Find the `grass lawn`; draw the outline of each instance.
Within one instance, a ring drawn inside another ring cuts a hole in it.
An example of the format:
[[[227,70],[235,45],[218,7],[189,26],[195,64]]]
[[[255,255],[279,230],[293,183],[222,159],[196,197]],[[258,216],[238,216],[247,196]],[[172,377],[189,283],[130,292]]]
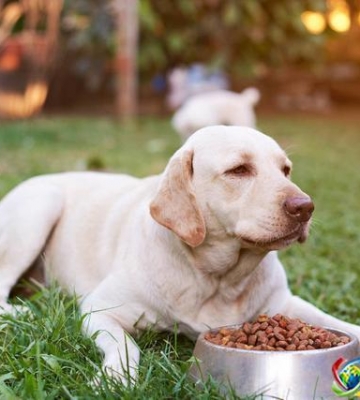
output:
[[[102,384],[96,391],[89,382],[99,370],[101,358],[92,341],[81,336],[81,322],[74,299],[66,297],[55,287],[39,291],[27,302],[32,311],[31,315],[24,315],[17,318],[6,316],[0,317],[0,399],[13,399],[223,399],[216,385],[211,379],[200,391],[185,378],[190,361],[193,343],[179,335],[146,333],[139,339],[142,355],[139,383],[131,390],[102,378]],[[281,253],[292,291],[339,318],[360,324],[359,258],[360,252],[360,120],[297,116],[264,116],[259,119],[259,128],[277,139],[289,153],[294,163],[293,180],[313,197],[316,207],[310,239],[303,245],[297,245]],[[180,144],[167,119],[145,118],[135,123],[123,125],[106,118],[41,117],[29,122],[0,123],[0,197],[25,178],[44,173],[99,167],[144,176],[162,171],[169,157]]]

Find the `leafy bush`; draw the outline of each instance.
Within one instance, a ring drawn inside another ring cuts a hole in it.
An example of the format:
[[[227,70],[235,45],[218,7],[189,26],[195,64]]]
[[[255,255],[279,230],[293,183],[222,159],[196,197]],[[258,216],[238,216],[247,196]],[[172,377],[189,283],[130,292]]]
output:
[[[140,77],[146,81],[150,80],[156,73],[164,73],[176,65],[203,62],[215,68],[222,68],[231,76],[252,76],[260,74],[268,67],[279,67],[291,64],[313,64],[321,61],[321,50],[323,46],[324,36],[310,35],[301,23],[300,16],[303,10],[325,8],[325,2],[320,0],[299,1],[295,0],[258,0],[229,0],[225,1],[215,0],[179,0],[175,1],[153,0],[138,0],[139,18],[139,49],[138,60]],[[115,53],[116,40],[114,10],[117,2],[108,0],[65,0],[62,26],[63,50],[71,54],[73,72],[83,77],[89,88],[94,90],[104,83],[104,77],[109,71],[108,66]]]

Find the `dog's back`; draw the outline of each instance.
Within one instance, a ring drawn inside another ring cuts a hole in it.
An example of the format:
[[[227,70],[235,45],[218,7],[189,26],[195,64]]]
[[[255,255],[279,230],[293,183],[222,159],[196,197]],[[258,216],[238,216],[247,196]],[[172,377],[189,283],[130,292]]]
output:
[[[109,261],[113,256],[115,243],[102,239],[113,229],[117,235],[107,237],[118,237],[122,227],[124,227],[133,207],[139,210],[139,202],[149,194],[157,177],[139,179],[125,175],[91,172],[71,172],[40,176],[29,179],[17,187],[5,197],[0,204],[0,250],[2,267],[11,264],[11,282],[7,285],[3,285],[6,291],[13,285],[25,269],[26,264],[31,265],[39,256],[41,252],[45,251],[46,277],[53,279],[67,289],[76,288],[76,293],[81,295],[89,292],[108,272],[112,265]],[[24,256],[19,265],[15,262],[17,250],[11,251],[15,237],[18,242],[18,247],[22,249]],[[94,257],[94,248],[102,249],[101,255]],[[0,302],[4,303],[8,293],[0,294]],[[86,266],[86,271],[81,271],[80,265]],[[142,197],[137,193],[144,190]]]

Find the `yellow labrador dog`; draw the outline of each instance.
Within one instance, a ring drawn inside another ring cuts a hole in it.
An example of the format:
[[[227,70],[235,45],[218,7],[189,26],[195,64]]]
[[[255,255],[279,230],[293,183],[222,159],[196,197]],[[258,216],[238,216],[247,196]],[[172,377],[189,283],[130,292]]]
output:
[[[197,130],[204,127],[209,126],[222,124],[227,125],[238,125],[256,128],[256,120],[255,107],[260,99],[260,91],[252,86],[239,93],[226,90],[219,90],[195,94],[185,101],[183,105],[176,111],[172,119],[172,125],[184,141]]]
[[[12,310],[7,301],[10,290],[24,271],[43,253],[47,278],[56,280],[64,289],[79,295],[82,312],[88,314],[83,327],[89,336],[97,332],[96,343],[104,353],[103,368],[125,381],[128,374],[135,378],[140,351],[129,335],[150,325],[159,330],[171,330],[175,324],[186,334],[194,337],[207,328],[250,320],[260,313],[280,313],[301,318],[311,323],[349,330],[360,337],[360,328],[332,317],[290,293],[283,268],[275,252],[295,242],[305,242],[314,207],[311,198],[290,181],[291,163],[284,152],[273,139],[251,128],[214,126],[199,130],[172,156],[163,174],[143,179],[123,175],[94,173],[66,173],[36,177],[24,182],[7,195],[0,204],[0,304],[5,311]]]

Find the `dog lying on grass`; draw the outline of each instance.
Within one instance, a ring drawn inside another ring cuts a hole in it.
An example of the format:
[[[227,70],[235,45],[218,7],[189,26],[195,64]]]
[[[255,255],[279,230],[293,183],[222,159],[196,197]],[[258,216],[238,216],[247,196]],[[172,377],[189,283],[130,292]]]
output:
[[[183,141],[184,141],[193,133],[197,130],[204,127],[214,125],[236,125],[256,128],[256,117],[254,108],[260,99],[260,92],[255,88],[250,87],[244,90],[240,93],[237,93],[225,90],[220,90],[193,95],[177,110],[172,119],[172,125],[179,134]]]
[[[140,179],[123,175],[90,172],[78,173],[65,173],[35,177],[21,184],[8,194],[0,204],[0,304],[5,312],[13,309],[6,301],[10,291],[20,277],[42,253],[47,280],[54,280],[66,290],[78,295],[84,319],[84,333],[96,336],[96,344],[104,353],[103,369],[125,381],[135,379],[140,351],[131,336],[150,325],[157,330],[171,330],[176,325],[180,331],[194,338],[202,331],[212,327],[245,322],[262,313],[279,313],[311,323],[351,331],[360,337],[360,328],[328,315],[290,292],[283,268],[275,252],[295,242],[304,242],[307,236],[314,207],[312,200],[290,180],[291,163],[284,152],[273,139],[253,129],[242,127],[213,126],[199,130],[175,153],[161,175]]]

